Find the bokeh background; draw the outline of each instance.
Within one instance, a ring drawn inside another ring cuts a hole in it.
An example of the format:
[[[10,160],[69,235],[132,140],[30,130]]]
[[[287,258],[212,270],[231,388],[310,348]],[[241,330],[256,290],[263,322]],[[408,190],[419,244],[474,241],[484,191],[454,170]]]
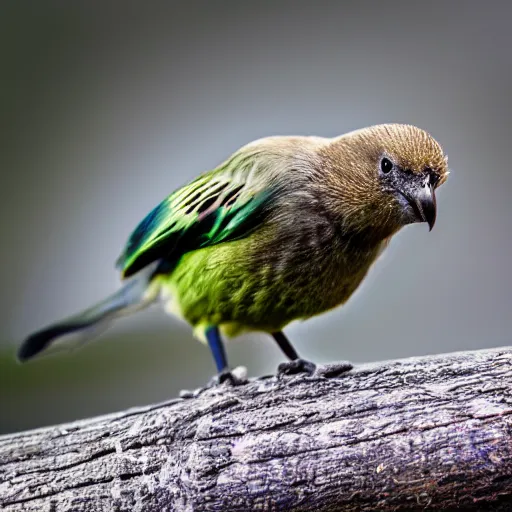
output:
[[[194,388],[208,381],[214,369],[208,350],[193,339],[189,328],[156,307],[123,320],[82,350],[43,359],[21,366],[14,361],[15,346],[32,330],[86,307],[119,286],[114,262],[133,227],[162,198],[200,172],[213,168],[241,145],[270,134],[310,134],[330,136],[380,122],[409,122],[429,130],[445,146],[452,174],[438,195],[438,224],[430,234],[425,224],[407,227],[396,238],[347,306],[309,321],[291,325],[286,331],[304,356],[319,362],[346,359],[359,362],[510,344],[512,288],[511,257],[512,172],[510,168],[512,61],[511,2],[342,2],[261,1],[103,2],[2,2],[0,9],[0,106],[1,110],[0,263],[0,432],[14,431],[116,410],[176,396],[180,389]],[[232,365],[246,365],[250,375],[270,374],[283,358],[270,339],[252,334],[228,345]]]

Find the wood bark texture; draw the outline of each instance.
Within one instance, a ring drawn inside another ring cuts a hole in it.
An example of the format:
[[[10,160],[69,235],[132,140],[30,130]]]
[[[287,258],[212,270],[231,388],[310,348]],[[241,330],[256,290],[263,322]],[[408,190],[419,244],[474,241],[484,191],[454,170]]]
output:
[[[314,375],[279,373],[275,376],[259,378],[234,387],[227,383],[161,404],[129,410],[116,414],[0,437],[0,510],[7,512],[123,511],[409,511],[424,510],[463,511],[512,510],[512,347],[363,365],[345,373],[335,366],[320,367]]]

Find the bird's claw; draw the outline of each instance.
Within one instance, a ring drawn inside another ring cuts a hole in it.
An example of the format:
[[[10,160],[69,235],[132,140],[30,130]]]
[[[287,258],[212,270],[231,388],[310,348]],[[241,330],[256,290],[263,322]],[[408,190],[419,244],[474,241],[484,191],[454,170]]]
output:
[[[213,376],[204,387],[193,390],[180,390],[180,398],[184,399],[197,397],[204,391],[221,385],[225,383],[229,386],[237,386],[245,384],[248,382],[247,375],[247,368],[240,366],[233,369],[234,370],[227,369]]]
[[[233,370],[229,369],[225,369],[216,375],[211,378],[206,387],[209,388],[217,386],[225,383],[232,386],[236,386],[241,385],[247,383],[247,373],[246,369],[242,367],[238,367]]]
[[[323,365],[317,367],[314,363],[301,359],[297,359],[285,363],[281,363],[278,367],[278,376],[293,375],[304,373],[311,376],[326,378],[336,378],[353,369],[353,365],[350,363],[345,361],[336,363],[331,363]]]
[[[343,374],[353,369],[353,366],[350,362],[345,361],[325,364],[318,367],[315,372],[316,376],[327,378],[335,378],[339,377]]]
[[[315,364],[309,361],[300,358],[294,360],[282,363],[278,367],[277,372],[278,376],[289,375],[294,375],[302,373],[306,373],[307,375],[311,375],[315,372],[316,368]]]

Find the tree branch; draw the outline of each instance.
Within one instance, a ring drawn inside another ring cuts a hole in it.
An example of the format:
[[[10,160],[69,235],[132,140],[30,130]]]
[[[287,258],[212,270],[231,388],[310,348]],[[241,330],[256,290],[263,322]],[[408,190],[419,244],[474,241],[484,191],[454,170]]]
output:
[[[6,512],[23,511],[320,511],[512,510],[512,348],[503,348],[365,365],[335,377],[326,366],[310,377],[301,374],[262,378],[234,387],[227,384],[198,392],[195,396],[97,418],[0,437],[0,508]]]

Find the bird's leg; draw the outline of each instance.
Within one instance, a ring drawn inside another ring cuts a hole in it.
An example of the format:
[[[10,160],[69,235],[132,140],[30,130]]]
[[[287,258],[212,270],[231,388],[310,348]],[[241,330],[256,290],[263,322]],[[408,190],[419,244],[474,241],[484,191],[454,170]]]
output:
[[[271,334],[277,343],[279,347],[282,351],[291,361],[300,359],[298,354],[293,347],[290,342],[286,337],[283,332],[276,332]]]
[[[210,326],[205,332],[207,340],[217,368],[217,374],[210,383],[209,386],[223,383],[228,380],[234,385],[243,383],[243,381],[234,376],[228,365],[227,358],[223,342],[221,338],[219,330],[217,326]]]
[[[302,373],[313,374],[316,368],[315,363],[301,359],[287,338],[282,331],[271,333],[274,339],[282,351],[290,360],[289,362],[281,363],[278,368],[278,374],[291,374]]]

